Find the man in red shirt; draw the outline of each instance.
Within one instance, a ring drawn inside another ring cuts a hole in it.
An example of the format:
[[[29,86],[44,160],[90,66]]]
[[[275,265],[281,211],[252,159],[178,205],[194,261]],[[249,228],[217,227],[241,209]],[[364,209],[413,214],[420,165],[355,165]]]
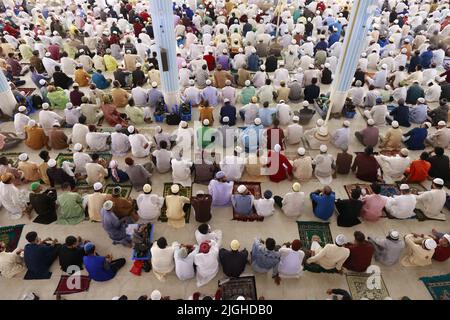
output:
[[[356,173],[356,177],[364,181],[372,182],[376,182],[378,179],[378,171],[379,165],[374,156],[373,155],[373,147],[368,146],[365,149],[364,153],[359,153],[356,157],[353,163],[351,170]]]
[[[269,151],[268,156],[267,172],[270,176],[269,177],[271,181],[275,182],[279,182],[286,179],[286,178],[291,179],[292,177],[292,172],[293,168],[291,164],[286,156],[280,153],[282,147],[278,144],[274,145],[274,149]]]
[[[432,229],[432,236],[434,240],[438,243],[438,245],[435,250],[434,254],[432,258],[437,261],[442,262],[447,261],[450,257],[450,233],[441,233],[434,229]]]
[[[208,68],[209,71],[213,71],[216,67],[215,57],[214,56],[212,50],[209,50],[207,54],[203,56],[203,60],[205,60],[207,64]]]
[[[405,173],[407,174],[406,181],[411,183],[414,182],[419,183],[425,181],[428,177],[428,173],[431,167],[430,161],[429,163],[428,161],[429,157],[429,153],[427,152],[423,152],[420,157],[420,159],[412,161],[411,165],[407,169]]]
[[[374,248],[371,243],[367,242],[364,234],[359,231],[354,232],[355,243],[348,243],[344,246],[350,250],[350,255],[347,259],[343,266],[347,269],[352,271],[359,272],[365,272],[367,268],[371,265],[372,257],[374,253]]]

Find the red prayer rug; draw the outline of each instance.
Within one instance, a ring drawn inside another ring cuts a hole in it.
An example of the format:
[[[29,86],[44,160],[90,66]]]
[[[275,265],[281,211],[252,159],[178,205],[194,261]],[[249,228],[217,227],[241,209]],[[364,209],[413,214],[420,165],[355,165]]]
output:
[[[82,275],[74,276],[62,275],[55,291],[53,295],[61,294],[59,295],[64,295],[88,291],[89,289],[91,279],[87,276]]]
[[[240,185],[245,185],[250,193],[256,198],[254,199],[258,199],[262,197],[261,190],[261,184],[258,182],[256,182],[236,181],[234,184],[233,189],[233,194],[238,194],[237,189]],[[252,213],[249,215],[241,215],[235,212],[233,207],[233,220],[242,221],[263,221],[265,217],[259,216],[258,216],[254,207],[253,206]]]

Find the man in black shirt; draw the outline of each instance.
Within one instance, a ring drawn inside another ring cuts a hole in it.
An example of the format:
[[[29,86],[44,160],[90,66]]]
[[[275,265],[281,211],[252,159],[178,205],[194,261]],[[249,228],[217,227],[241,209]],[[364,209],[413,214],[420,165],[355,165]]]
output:
[[[29,198],[29,205],[33,211],[33,208],[38,216],[32,222],[43,224],[49,224],[57,220],[56,207],[57,193],[54,188],[50,188],[44,191],[42,185],[38,182],[33,182],[31,185],[31,189],[32,193],[30,193]]]
[[[318,80],[317,78],[313,78],[310,85],[307,85],[304,90],[304,99],[308,101],[311,104],[313,104],[315,99],[316,99],[319,97],[320,93],[320,88],[317,84]]]
[[[126,71],[123,70],[125,69],[121,66],[119,66],[116,71],[113,72],[114,77],[114,81],[115,80],[119,81],[121,87],[127,87],[127,79],[130,74],[130,72]]]
[[[53,74],[53,78],[55,87],[60,87],[63,89],[69,89],[69,87],[73,84],[74,80],[63,72],[61,70],[60,66],[55,66],[55,71]]]
[[[236,278],[240,276],[244,270],[247,263],[248,253],[246,249],[239,251],[240,245],[237,240],[233,240],[230,245],[231,250],[226,250],[225,248],[221,248],[219,252],[219,259],[223,269],[224,274],[229,277],[233,277]]]
[[[73,236],[68,236],[65,240],[65,244],[60,248],[59,253],[59,262],[62,270],[70,274],[83,269],[83,258],[85,254],[84,248],[81,237],[77,238]]]
[[[137,62],[136,66],[136,70],[132,72],[132,77],[133,87],[142,86],[144,85],[147,80],[147,79],[145,75],[141,68],[141,64]]]
[[[444,154],[444,149],[440,147],[436,147],[434,150],[435,155],[431,156],[428,160],[431,165],[429,172],[429,176],[433,178],[441,178],[446,182],[446,186],[448,185],[450,178],[450,164],[449,157]],[[433,153],[431,151],[430,155]]]

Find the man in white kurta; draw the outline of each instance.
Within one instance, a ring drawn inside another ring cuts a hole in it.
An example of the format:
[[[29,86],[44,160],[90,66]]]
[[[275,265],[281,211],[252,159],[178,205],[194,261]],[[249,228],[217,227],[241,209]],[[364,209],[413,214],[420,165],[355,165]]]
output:
[[[49,108],[49,104],[47,103],[43,103],[42,105],[42,109],[39,113],[39,121],[38,121],[46,134],[48,134],[50,130],[51,129],[52,129],[54,124],[58,122],[61,126],[64,118],[60,116],[56,113],[54,111],[48,110]]]
[[[137,212],[140,218],[139,223],[147,223],[159,217],[161,213],[161,209],[164,203],[164,197],[159,196],[151,193],[152,187],[148,184],[143,185],[143,193],[138,195],[136,199],[137,206],[138,208]]]
[[[143,134],[137,133],[133,126],[132,131],[129,126],[128,131],[133,134],[130,134],[129,139],[131,147],[131,151],[133,156],[139,158],[143,158],[149,156],[150,152],[151,143],[149,139],[146,138]]]
[[[175,242],[174,252],[175,268],[175,272],[179,280],[183,281],[191,279],[195,277],[194,261],[195,257],[198,253],[199,249],[199,245],[194,245],[193,250],[189,253],[187,248]]]
[[[299,118],[298,116],[294,116],[292,117],[293,123],[287,126],[286,132],[285,134],[286,138],[286,142],[289,144],[298,144],[303,136],[303,127],[297,122],[299,122]]]
[[[330,140],[333,145],[342,150],[347,149],[349,144],[350,132],[349,125],[350,127],[350,122],[346,120],[343,124],[343,128],[337,129]]]
[[[219,251],[219,247],[215,241],[211,240],[212,241],[202,243],[200,246],[199,253],[196,254],[194,260],[196,267],[197,275],[196,273],[197,283],[198,288],[205,285],[215,277],[219,270],[219,261],[218,257]]]
[[[241,149],[240,147],[236,147],[237,151],[235,149],[234,155],[229,155],[224,158],[220,163],[220,167],[223,172],[224,172],[226,177],[228,181],[238,181],[241,177],[245,168],[245,160],[239,156],[238,157],[238,153],[240,153]]]
[[[384,181],[388,184],[394,183],[403,179],[405,170],[409,167],[411,161],[408,155],[409,151],[405,148],[400,150],[400,155],[392,156],[379,155],[375,156],[376,159],[380,166],[383,173],[383,177]]]
[[[177,159],[172,159],[171,161],[172,173],[172,180],[174,184],[178,183],[186,187],[190,187],[192,183],[191,178],[191,168],[193,164],[191,161],[185,160],[179,158]]]
[[[24,190],[20,190],[11,183],[5,184],[4,182],[0,182],[0,203],[6,210],[9,214],[9,217],[14,220],[20,219],[26,206],[27,201],[28,197],[28,193]]]
[[[444,189],[443,191],[444,181],[440,178],[434,178],[431,190],[423,192],[416,196],[417,201],[416,205],[416,209],[421,210],[426,217],[431,219],[446,220],[445,214],[441,212],[446,202],[446,193]]]
[[[151,249],[151,253],[152,259],[151,258],[153,272],[157,279],[161,281],[165,281],[165,276],[174,270],[175,266],[174,259],[174,251],[175,243],[171,246],[167,245],[165,238],[161,238],[157,240],[159,241],[155,241]]]
[[[282,206],[281,208],[284,214],[289,217],[299,217],[303,213],[305,202],[305,193],[300,191],[300,183],[297,182],[293,184],[292,188],[292,192],[285,194],[282,200]]]
[[[25,264],[21,254],[24,250],[16,248],[13,252],[6,252],[6,245],[2,242],[0,242],[0,276],[7,278],[12,278],[16,275],[26,270]]]
[[[342,266],[349,256],[351,251],[347,248],[342,246],[347,242],[345,237],[341,234],[335,238],[335,244],[327,244],[322,248],[319,243],[318,239],[312,238],[311,250],[313,254],[307,261],[308,264],[314,263],[319,265],[326,270],[337,269],[338,271],[342,270]],[[324,239],[320,239],[322,241]]]
[[[76,175],[78,173],[82,175],[86,175],[86,167],[85,169],[86,164],[92,162],[92,159],[90,155],[84,152],[83,153],[83,148],[81,144],[78,143],[74,145],[73,150],[75,151],[73,155],[73,159],[75,167],[75,171]]]
[[[111,150],[113,155],[116,156],[123,156],[128,153],[131,147],[129,139],[127,135],[121,132],[120,131],[119,133],[120,129],[116,132],[111,133]]]
[[[392,198],[388,198],[386,203],[385,208],[388,214],[395,218],[400,219],[407,219],[411,217],[415,216],[414,210],[416,206],[416,196],[410,193],[410,189],[408,185],[402,184],[400,187],[401,195],[395,196]]]
[[[320,153],[314,158],[313,163],[315,165],[314,172],[315,175],[318,179],[321,184],[326,185],[332,184],[333,176],[332,178],[333,173],[334,161],[332,155],[328,154],[326,145],[320,145]]]
[[[28,123],[30,119],[25,113],[27,109],[26,108],[25,106],[19,106],[18,110],[19,112],[14,115],[14,126],[16,133],[16,134],[19,138],[24,139],[25,137],[25,127]]]
[[[88,146],[91,151],[105,151],[109,150],[108,139],[110,137],[110,133],[108,132],[89,132],[86,136],[86,142]]]

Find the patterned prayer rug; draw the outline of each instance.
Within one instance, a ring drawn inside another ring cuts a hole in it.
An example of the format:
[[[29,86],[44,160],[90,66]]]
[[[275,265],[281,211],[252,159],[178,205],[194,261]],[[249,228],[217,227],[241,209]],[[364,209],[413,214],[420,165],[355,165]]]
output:
[[[233,190],[232,194],[238,194],[237,189],[240,185],[245,185],[249,191],[255,198],[256,199],[262,198],[261,183],[259,182],[238,181],[234,183]],[[252,213],[249,215],[241,215],[237,213],[236,213],[233,208],[233,220],[242,221],[263,221],[265,217],[259,216],[258,216],[254,207],[253,206]]]
[[[373,192],[370,185],[368,184],[350,184],[348,185],[344,185],[344,187],[348,196],[349,200],[351,198],[351,194],[353,190],[359,187],[363,193],[365,189],[365,194],[368,195],[373,193]]]
[[[76,191],[81,195],[85,195],[94,193],[94,191],[93,186],[91,186],[86,183],[87,184],[80,184],[76,186]]]
[[[420,183],[408,183],[409,187],[410,187],[411,193],[420,192],[428,191],[427,188]],[[403,182],[396,182],[396,183],[399,188],[402,183]]]
[[[385,298],[390,296],[383,279],[381,275],[372,274],[366,273],[347,273],[346,276],[347,281],[351,296],[352,296],[353,300],[359,300],[362,298],[366,298],[370,300],[382,300]]]
[[[219,282],[219,286],[222,290],[222,300],[236,300],[237,296],[242,296],[246,298],[246,300],[258,300],[256,288],[255,277],[253,276],[240,276],[242,277],[227,279]]]
[[[73,153],[59,153],[55,160],[57,160],[56,161],[59,167],[65,161],[73,162]],[[96,153],[97,154],[102,158],[105,159],[108,165],[112,158],[112,154],[107,152],[87,152],[88,154],[92,156],[92,154]]]
[[[450,300],[450,273],[448,274],[429,277],[423,277],[419,279],[424,283],[434,300]]]
[[[24,225],[25,224],[19,224],[21,225],[10,226],[0,227],[0,242],[4,242],[6,246],[6,252],[11,252],[15,250],[16,249],[21,236]]]
[[[0,157],[6,157],[8,161],[9,164],[14,167],[17,167],[18,163],[19,162],[18,157],[21,153],[15,152],[7,152],[5,153],[0,153]]]
[[[309,250],[311,246],[311,240],[312,236],[316,235],[320,237],[322,246],[329,243],[334,243],[330,228],[328,222],[303,221],[297,221],[299,233],[299,238],[303,246],[303,248]]]
[[[74,276],[73,279],[66,275],[62,275],[55,291],[54,295],[60,294],[65,295],[82,292],[90,290],[89,289],[91,279],[87,276],[82,275],[78,276]]]
[[[25,92],[25,97],[27,97],[31,96],[36,89],[37,88],[23,88],[21,87],[18,89],[21,93],[22,91]]]
[[[104,193],[108,194],[112,194],[113,193],[113,189],[117,186],[120,186],[121,188],[121,194],[120,196],[124,198],[128,198],[130,195],[132,190],[132,186],[130,185],[111,184],[107,184],[105,188],[104,189]]]
[[[379,184],[381,188],[381,190],[380,195],[387,196],[395,195],[399,195],[400,193],[399,188],[394,184]]]
[[[190,199],[192,195],[192,187],[185,187],[179,184],[178,184],[180,188],[179,194],[180,196],[184,196]],[[159,221],[163,222],[167,222],[168,218],[167,219],[166,212],[167,208],[165,202],[163,206],[161,209],[161,214],[158,219]],[[164,184],[163,196],[164,198],[168,195],[172,194],[170,190],[173,183],[169,182]],[[189,223],[190,216],[191,210],[191,205],[189,204],[190,205],[185,207],[189,208],[185,211],[185,223]]]

